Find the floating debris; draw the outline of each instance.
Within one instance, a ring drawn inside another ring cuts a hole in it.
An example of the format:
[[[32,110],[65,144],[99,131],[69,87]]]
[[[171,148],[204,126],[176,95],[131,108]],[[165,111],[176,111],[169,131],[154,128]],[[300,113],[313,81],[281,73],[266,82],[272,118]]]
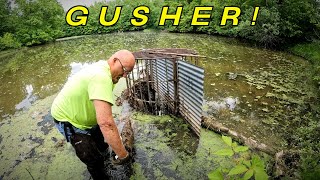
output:
[[[261,85],[256,85],[256,89],[259,89],[260,90],[265,88],[265,86]]]
[[[227,75],[228,79],[231,80],[236,80],[236,79],[238,75],[237,73],[228,72]]]

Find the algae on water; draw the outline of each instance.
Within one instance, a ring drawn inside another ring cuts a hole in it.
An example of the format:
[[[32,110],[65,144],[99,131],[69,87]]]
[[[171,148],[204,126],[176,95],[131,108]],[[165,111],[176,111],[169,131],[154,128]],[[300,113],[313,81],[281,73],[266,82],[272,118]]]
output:
[[[191,130],[183,119],[169,116],[155,116],[138,113],[134,113],[132,117],[135,136],[135,161],[134,170],[135,174],[131,178],[142,177],[149,179],[207,179],[207,175],[210,171],[219,167],[228,168],[234,167],[236,163],[234,162],[233,157],[223,157],[214,154],[218,151],[228,147],[221,138],[221,136],[209,130],[201,129],[201,134],[199,139]]]
[[[43,118],[47,115],[51,104],[55,96],[51,96],[41,100],[37,101],[29,110],[20,112],[14,116],[7,120],[2,121],[1,131],[0,133],[3,139],[1,143],[0,170],[1,178],[8,179],[49,179],[61,177],[62,178],[71,178],[84,179],[86,170],[84,165],[76,156],[71,145],[64,143],[62,147],[56,147],[57,141],[61,141],[65,138],[55,129],[54,130],[53,122],[41,123],[46,120]]]

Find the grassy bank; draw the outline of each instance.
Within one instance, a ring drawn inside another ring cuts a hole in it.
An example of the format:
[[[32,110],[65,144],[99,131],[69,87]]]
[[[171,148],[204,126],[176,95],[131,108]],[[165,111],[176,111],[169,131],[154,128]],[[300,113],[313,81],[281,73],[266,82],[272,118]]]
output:
[[[301,126],[296,133],[297,137],[301,139],[301,145],[302,149],[299,154],[300,158],[299,165],[300,173],[299,177],[302,179],[317,179],[320,175],[320,167],[319,163],[320,159],[319,152],[319,140],[318,136],[319,132],[319,122],[318,117],[314,117],[308,124],[307,126]],[[313,40],[312,42],[306,43],[297,44],[288,48],[289,52],[295,55],[300,56],[311,62],[313,65],[313,78],[320,88],[320,40]]]
[[[314,40],[313,42],[309,43],[297,44],[294,46],[289,48],[289,51],[294,54],[305,58],[306,59],[310,61],[314,64],[316,65],[320,65],[320,40]]]
[[[313,64],[314,70],[314,75],[313,79],[318,82],[319,86],[320,84],[320,40],[315,40],[309,43],[305,43],[297,44],[289,48],[288,50],[295,55],[301,56],[302,57],[308,60]]]

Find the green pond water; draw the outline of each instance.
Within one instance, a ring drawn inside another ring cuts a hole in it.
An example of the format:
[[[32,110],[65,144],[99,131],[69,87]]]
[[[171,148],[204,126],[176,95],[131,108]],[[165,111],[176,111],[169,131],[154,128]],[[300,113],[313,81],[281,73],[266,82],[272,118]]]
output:
[[[306,120],[318,115],[314,113],[318,106],[318,87],[313,84],[311,77],[311,65],[303,59],[283,52],[273,51],[249,46],[234,39],[204,35],[159,33],[155,32],[132,32],[92,36],[88,36],[67,41],[62,41],[29,48],[0,52],[0,162],[0,177],[32,179],[32,176],[37,179],[62,177],[71,178],[90,179],[83,164],[76,158],[70,145],[57,143],[64,138],[54,128],[51,122],[46,119],[52,100],[71,74],[89,64],[108,57],[117,50],[126,49],[133,51],[150,48],[187,48],[194,49],[208,58],[202,59],[200,64],[205,70],[205,79],[204,90],[205,94],[204,115],[215,119],[229,128],[268,145],[280,149],[287,146],[284,130],[293,123]],[[216,151],[225,147],[220,135],[202,129],[200,138],[196,138],[181,119],[168,116],[156,117],[133,113],[136,153],[134,168],[136,173],[133,177],[137,179],[185,179],[199,177],[206,178],[206,174],[217,167],[230,167],[234,164],[234,160],[213,155]],[[121,107],[114,107],[115,117],[121,113]],[[116,94],[120,94],[122,90],[116,90]]]

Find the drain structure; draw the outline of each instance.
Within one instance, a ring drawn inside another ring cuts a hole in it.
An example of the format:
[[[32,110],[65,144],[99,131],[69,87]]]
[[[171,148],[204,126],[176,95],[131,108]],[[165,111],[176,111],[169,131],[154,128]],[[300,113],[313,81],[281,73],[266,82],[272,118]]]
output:
[[[206,57],[198,55],[196,51],[188,49],[177,49],[168,48],[164,49],[145,49],[134,53],[136,60],[136,64],[132,72],[128,74],[126,80],[129,96],[129,102],[133,108],[145,112],[151,113],[155,115],[169,114],[180,115],[189,122],[194,132],[199,136],[200,132],[202,115],[204,71],[204,69],[199,66],[200,60]]]

